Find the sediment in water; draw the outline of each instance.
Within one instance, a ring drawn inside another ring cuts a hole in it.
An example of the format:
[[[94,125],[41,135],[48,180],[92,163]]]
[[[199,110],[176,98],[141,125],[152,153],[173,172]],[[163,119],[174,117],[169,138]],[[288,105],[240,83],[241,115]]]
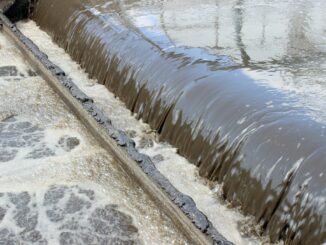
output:
[[[38,0],[33,18],[39,25],[53,36],[54,40],[66,49],[68,53],[84,67],[88,73],[96,78],[125,102],[128,107],[160,134],[162,138],[179,148],[180,154],[184,155],[199,167],[201,175],[215,181],[223,182],[225,197],[235,205],[241,205],[244,212],[253,214],[274,242],[281,239],[294,244],[320,244],[326,239],[325,218],[325,188],[326,179],[324,171],[326,140],[324,134],[325,126],[306,115],[305,110],[295,105],[295,99],[290,99],[280,92],[259,85],[251,78],[246,75],[241,68],[217,56],[216,61],[206,61],[188,56],[186,52],[177,48],[165,50],[143,38],[124,19],[118,5],[113,1],[66,1]]]

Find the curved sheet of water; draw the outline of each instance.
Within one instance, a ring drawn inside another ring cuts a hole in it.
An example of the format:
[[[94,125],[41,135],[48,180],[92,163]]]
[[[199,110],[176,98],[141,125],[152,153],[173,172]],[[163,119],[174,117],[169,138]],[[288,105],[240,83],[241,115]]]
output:
[[[324,133],[326,123],[311,116],[310,109],[301,105],[298,96],[291,96],[286,92],[259,83],[248,73],[248,69],[224,55],[209,55],[201,49],[172,46],[166,46],[154,39],[149,40],[132,23],[119,4],[112,1],[87,1],[39,0],[35,12],[34,19],[43,28],[83,66],[87,72],[96,78],[125,102],[127,106],[161,135],[162,140],[168,141],[179,149],[179,153],[184,155],[199,167],[200,174],[208,179],[222,183],[225,197],[235,205],[241,205],[244,212],[252,214],[261,222],[273,241],[283,239],[294,244],[322,243],[326,239],[325,220],[326,214],[324,206],[326,178],[324,174],[325,152],[326,141]]]

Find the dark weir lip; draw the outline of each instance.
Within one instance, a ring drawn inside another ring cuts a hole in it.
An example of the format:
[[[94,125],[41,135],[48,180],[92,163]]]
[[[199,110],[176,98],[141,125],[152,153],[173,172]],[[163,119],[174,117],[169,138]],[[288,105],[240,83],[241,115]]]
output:
[[[121,18],[119,7],[112,2],[105,13],[97,14],[89,2],[39,0],[33,17],[39,25],[53,36],[55,41],[60,45],[93,76],[126,103],[128,107],[160,134],[161,138],[179,148],[179,152],[199,167],[200,174],[209,179],[223,183],[225,198],[236,205],[241,205],[244,212],[255,216],[257,221],[263,223],[264,232],[270,235],[272,242],[281,239],[296,244],[318,244],[324,242],[326,238],[325,222],[326,212],[324,207],[326,192],[325,186],[326,182],[325,168],[326,152],[325,124],[310,117],[304,108],[296,104],[295,98],[291,98],[281,91],[260,85],[240,68],[224,59],[212,61],[194,59],[181,50],[165,49],[141,36],[126,20]],[[62,13],[58,19],[57,12]]]

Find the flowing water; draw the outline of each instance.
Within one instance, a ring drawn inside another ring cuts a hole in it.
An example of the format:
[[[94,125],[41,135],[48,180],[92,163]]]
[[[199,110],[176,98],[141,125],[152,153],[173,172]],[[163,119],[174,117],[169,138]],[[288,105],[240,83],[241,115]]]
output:
[[[253,215],[256,221],[262,224],[263,234],[268,234],[272,241],[284,240],[288,243],[299,244],[321,244],[326,238],[325,185],[326,181],[325,168],[325,105],[323,100],[325,84],[325,32],[324,1],[274,1],[270,0],[250,1],[165,1],[39,0],[33,19],[90,74],[122,100],[126,106],[160,135],[160,139],[168,142],[178,148],[178,153],[187,157],[198,169],[201,176],[211,181],[217,181],[222,187],[223,197],[233,206],[240,206],[244,213]],[[142,145],[152,144],[145,140]]]
[[[1,100],[0,111],[0,244],[169,244],[188,244],[188,242],[174,226],[172,222],[149,198],[138,185],[94,139],[54,92],[50,89],[45,81],[36,74],[9,39],[0,32],[0,96]]]
[[[158,44],[166,50],[178,47],[186,48],[187,53],[204,60],[216,60],[216,56],[223,56],[233,62],[244,67],[243,71],[261,84],[288,92],[295,92],[298,96],[300,104],[311,109],[310,113],[317,120],[325,121],[324,109],[326,105],[323,99],[326,76],[324,71],[326,67],[326,18],[323,10],[326,10],[326,1],[284,1],[262,0],[258,1],[234,0],[230,1],[220,0],[199,1],[195,0],[189,1],[157,1],[121,1],[120,6],[123,14],[141,34],[151,41]],[[189,48],[196,48],[196,52]]]
[[[294,243],[322,243],[325,239],[325,209],[323,205],[325,197],[324,150],[326,141],[324,134],[323,103],[310,103],[312,94],[315,101],[321,100],[323,94],[319,88],[323,86],[323,66],[324,48],[323,1],[296,2],[290,1],[280,4],[273,1],[262,1],[258,4],[247,1],[209,1],[206,5],[198,1],[183,2],[163,1],[62,1],[40,0],[33,18],[92,75],[117,95],[134,112],[160,134],[161,139],[169,142],[178,148],[178,152],[186,157],[198,167],[200,175],[223,184],[223,196],[235,206],[240,205],[245,213],[254,215],[257,222],[262,223],[264,231],[275,241],[282,239]],[[217,7],[224,14],[219,21],[211,20]],[[218,39],[216,47],[212,46],[208,37],[213,31]],[[263,32],[251,31],[256,24],[265,28]],[[213,22],[218,24],[213,28],[208,28]],[[306,86],[311,87],[314,93],[307,91]],[[195,21],[190,16],[199,16]],[[313,86],[306,83],[307,78]],[[284,35],[278,34],[281,29]]]

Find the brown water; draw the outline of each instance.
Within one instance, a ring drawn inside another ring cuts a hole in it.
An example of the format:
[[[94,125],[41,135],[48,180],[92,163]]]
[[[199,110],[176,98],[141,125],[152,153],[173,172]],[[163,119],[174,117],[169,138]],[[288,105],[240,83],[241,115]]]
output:
[[[325,120],[325,103],[323,99],[326,77],[325,71],[326,65],[326,18],[323,11],[326,7],[326,1],[284,1],[280,2],[268,0],[252,1],[237,0],[229,1],[216,0],[212,1],[178,1],[120,1],[123,14],[142,35],[149,40],[158,44],[166,49],[185,48],[185,52],[197,58],[208,60],[217,60],[216,56],[245,67],[244,72],[262,84],[289,92],[294,92],[300,95],[299,102],[312,110],[311,114],[318,120]]]
[[[130,109],[159,132],[162,138],[179,148],[179,152],[197,165],[202,176],[223,183],[224,196],[235,205],[241,205],[244,212],[254,215],[274,242],[282,238],[289,243],[320,244],[326,239],[325,218],[325,146],[326,140],[324,135],[325,125],[323,94],[325,78],[325,25],[323,19],[324,1],[285,1],[281,3],[274,1],[208,1],[204,4],[197,1],[131,1],[127,2],[101,1],[63,1],[39,0],[34,19],[91,74],[123,100]]]

